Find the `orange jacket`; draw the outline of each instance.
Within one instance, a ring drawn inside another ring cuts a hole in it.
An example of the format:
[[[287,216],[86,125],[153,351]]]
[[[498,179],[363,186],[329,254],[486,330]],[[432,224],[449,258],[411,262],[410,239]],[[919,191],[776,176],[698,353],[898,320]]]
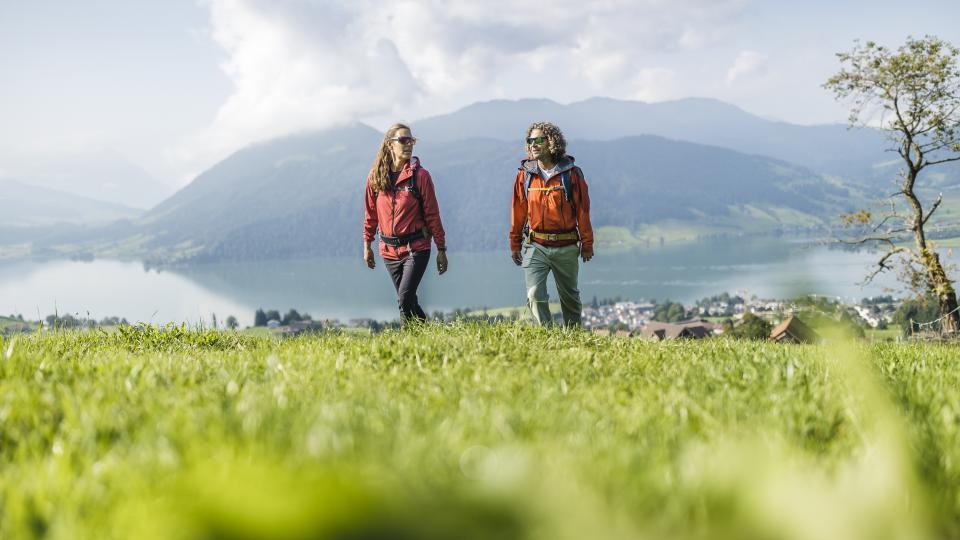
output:
[[[584,250],[593,250],[593,234],[590,218],[590,203],[587,184],[580,168],[575,166],[573,156],[566,156],[560,163],[556,174],[544,183],[536,160],[523,159],[514,184],[511,212],[510,243],[511,251],[520,251],[523,240],[523,229],[528,220],[532,230],[542,233],[562,233],[574,230],[579,230],[581,246]],[[566,200],[560,173],[567,170],[571,170],[572,203]],[[544,246],[563,246],[577,242],[572,240],[556,241],[534,240]],[[526,188],[526,171],[533,174],[529,194]],[[542,188],[560,188],[547,191]]]

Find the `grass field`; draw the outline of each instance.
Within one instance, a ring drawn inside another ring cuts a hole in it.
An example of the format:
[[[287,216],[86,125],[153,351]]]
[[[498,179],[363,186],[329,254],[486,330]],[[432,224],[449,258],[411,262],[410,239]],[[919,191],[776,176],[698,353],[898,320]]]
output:
[[[407,538],[587,538],[890,539],[955,538],[960,536],[960,379],[957,349],[946,345],[852,344],[793,346],[725,340],[655,343],[522,326],[455,323],[364,336],[330,333],[277,341],[232,333],[122,327],[114,333],[52,333],[0,342],[0,538]]]
[[[868,328],[865,331],[865,337],[875,341],[895,341],[903,336],[903,331],[897,325],[892,325],[884,329]]]

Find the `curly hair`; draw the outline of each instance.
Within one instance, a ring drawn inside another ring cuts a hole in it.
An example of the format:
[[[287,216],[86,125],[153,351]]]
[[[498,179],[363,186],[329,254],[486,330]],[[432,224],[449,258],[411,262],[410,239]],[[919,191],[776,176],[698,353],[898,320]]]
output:
[[[400,129],[406,129],[412,133],[408,125],[397,123],[388,128],[381,143],[380,147],[373,162],[367,181],[372,186],[374,194],[382,191],[386,191],[390,181],[391,164],[393,163],[393,154],[389,147],[390,140]]]
[[[531,132],[536,129],[539,129],[547,139],[547,146],[550,156],[554,161],[558,161],[566,156],[566,141],[560,128],[553,124],[548,122],[534,122],[528,128],[526,132],[526,137],[529,137]],[[528,158],[532,159],[529,150],[529,145],[524,146],[526,147]]]

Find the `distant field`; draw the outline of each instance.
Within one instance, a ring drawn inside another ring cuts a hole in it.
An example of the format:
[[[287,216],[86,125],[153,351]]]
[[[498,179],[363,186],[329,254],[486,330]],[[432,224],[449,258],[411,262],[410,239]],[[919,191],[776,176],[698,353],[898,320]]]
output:
[[[5,332],[11,333],[16,332],[21,332],[26,328],[33,330],[39,325],[35,322],[23,321],[15,318],[0,316],[0,336]]]
[[[7,259],[11,259],[28,256],[30,253],[30,244],[13,244],[11,245],[0,245],[0,260]]]
[[[544,538],[695,538],[884,539],[952,538],[960,535],[960,375],[957,347],[940,345],[854,344],[791,346],[726,340],[654,343],[522,326],[455,323],[372,335],[322,334],[280,341],[225,332],[123,327],[112,333],[65,333],[0,340],[0,538]]]
[[[732,228],[706,226],[676,221],[664,221],[663,223],[642,225],[636,232],[624,227],[599,227],[595,232],[595,242],[597,246],[611,251],[627,250],[642,247],[659,247],[662,241],[669,244],[681,244],[695,241],[701,237],[720,234],[735,234],[739,231]]]
[[[867,329],[865,332],[865,336],[870,339],[877,341],[894,341],[902,336],[902,332],[900,328],[894,324],[885,329]]]
[[[731,208],[732,217],[705,222],[666,219],[655,223],[642,224],[635,231],[625,227],[611,226],[598,227],[595,231],[595,244],[608,251],[626,250],[641,247],[659,247],[662,243],[672,245],[693,242],[706,237],[727,235],[738,236],[745,234],[768,234],[772,231],[781,227],[812,227],[822,224],[821,220],[808,215],[781,208],[770,208],[763,210],[747,205],[739,205]]]

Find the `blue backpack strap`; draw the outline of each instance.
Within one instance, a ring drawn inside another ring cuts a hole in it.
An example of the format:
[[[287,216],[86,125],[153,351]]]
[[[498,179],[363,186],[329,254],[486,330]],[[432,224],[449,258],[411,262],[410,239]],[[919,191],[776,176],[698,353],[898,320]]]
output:
[[[574,167],[561,173],[561,181],[564,191],[567,202],[571,204],[575,209],[573,194],[572,176],[571,173],[574,169],[578,169],[578,167]]]
[[[572,183],[571,179],[570,170],[568,170],[561,172],[561,181],[564,192],[565,198],[569,203],[572,199]]]
[[[534,175],[529,170],[524,169],[525,178],[524,189],[524,195],[528,200],[528,194]]]
[[[525,177],[524,182],[524,196],[527,201],[529,201],[528,193],[534,176],[529,170],[523,169]],[[525,241],[528,236],[530,228],[529,223],[529,217],[527,221],[524,225],[522,233],[522,237]]]

